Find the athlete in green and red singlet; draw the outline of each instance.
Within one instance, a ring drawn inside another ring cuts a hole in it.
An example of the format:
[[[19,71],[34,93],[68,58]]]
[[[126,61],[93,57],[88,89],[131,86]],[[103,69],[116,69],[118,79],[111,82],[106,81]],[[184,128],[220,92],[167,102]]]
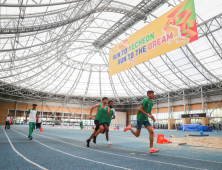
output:
[[[96,138],[98,134],[104,130],[103,123],[104,121],[105,123],[105,119],[107,116],[108,105],[107,107],[106,105],[108,101],[108,98],[107,97],[103,97],[102,100],[102,104],[97,104],[91,108],[90,113],[89,119],[92,119],[92,113],[93,109],[98,108],[96,116],[94,122],[96,126],[95,130],[94,131],[88,140],[86,140],[87,144],[87,147],[89,147],[89,144],[92,138],[93,138],[93,142],[96,143]]]

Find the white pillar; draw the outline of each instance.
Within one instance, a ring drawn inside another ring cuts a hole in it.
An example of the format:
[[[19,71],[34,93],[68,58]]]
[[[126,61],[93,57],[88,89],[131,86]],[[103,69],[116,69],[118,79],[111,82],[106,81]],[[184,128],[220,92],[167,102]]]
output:
[[[170,94],[168,92],[168,117],[169,119],[171,114],[170,107]]]
[[[16,113],[17,107],[17,101],[15,102],[15,106],[14,119],[14,126],[15,124]]]
[[[64,126],[64,104],[63,102],[63,106],[62,119],[62,126]]]
[[[81,120],[82,122],[83,114],[83,105],[82,103],[81,110]]]
[[[203,92],[203,88],[201,86],[201,97],[202,107],[202,111],[204,114],[204,103]]]
[[[185,95],[185,91],[183,89],[183,97],[184,109],[184,115],[186,112],[186,106]]]
[[[158,111],[158,105],[156,101],[156,119],[158,119],[158,113],[157,115]]]
[[[41,116],[42,114],[41,118],[43,118],[43,114],[44,106],[44,101],[42,101],[42,111]]]

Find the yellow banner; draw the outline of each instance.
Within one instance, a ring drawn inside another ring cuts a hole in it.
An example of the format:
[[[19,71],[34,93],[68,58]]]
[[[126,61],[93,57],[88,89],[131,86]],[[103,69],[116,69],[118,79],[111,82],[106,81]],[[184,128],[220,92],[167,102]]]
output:
[[[126,39],[122,42],[110,49],[109,54],[109,76],[111,76],[139,64],[158,56],[166,53],[173,50],[192,42],[198,39],[197,29],[196,22],[196,17],[194,5],[194,0],[186,0],[181,3],[163,15],[141,29]]]

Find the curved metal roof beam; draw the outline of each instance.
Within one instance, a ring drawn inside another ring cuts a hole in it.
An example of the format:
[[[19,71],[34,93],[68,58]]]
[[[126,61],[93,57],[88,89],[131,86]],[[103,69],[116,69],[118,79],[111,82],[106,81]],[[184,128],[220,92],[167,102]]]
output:
[[[46,68],[41,70],[41,71],[31,76],[24,79],[20,80],[16,82],[11,83],[13,84],[17,84],[21,82],[24,83],[24,82],[29,80],[45,71],[54,65],[59,59],[58,57],[55,61]],[[32,67],[31,69],[24,71],[20,73],[8,76],[2,77],[0,77],[0,79],[10,77],[14,76],[13,77],[21,74],[24,73],[34,70],[33,69]],[[37,67],[41,67],[41,64],[40,64],[38,65],[37,66]]]
[[[19,36],[20,37],[35,36],[36,35],[36,31],[35,33],[30,33],[32,34],[28,33],[26,34],[24,33]],[[10,36],[6,37],[2,36],[1,38],[0,36],[0,39],[13,39],[16,37],[14,36]],[[99,34],[103,34],[104,33],[93,31],[85,31],[83,32],[87,32]],[[43,31],[39,31],[38,34],[41,34],[49,31],[50,30],[45,30]],[[96,28],[109,29],[107,28],[103,27],[105,28],[101,27],[88,27],[91,28]],[[99,20],[108,21],[105,19],[101,19]],[[107,20],[114,23],[115,23],[115,21]],[[3,33],[2,35],[4,35]]]
[[[59,60],[60,59],[55,60],[47,69],[43,69],[43,70],[33,75],[22,80],[17,81],[18,84],[20,81],[24,81],[23,82],[31,79],[35,76],[38,75],[44,71],[45,71]],[[63,49],[67,42],[65,43],[64,43],[58,52],[57,55],[61,52],[63,51]],[[0,77],[3,78],[10,77],[22,74],[20,73],[19,73],[17,74],[16,74],[8,76]],[[22,73],[31,71],[31,69],[27,70],[23,72]],[[70,40],[72,36],[67,40],[68,42]],[[80,27],[82,24],[79,26]]]
[[[64,65],[60,65],[60,66],[56,68],[52,71],[48,75],[44,76],[44,78],[40,80],[42,85],[43,85],[45,86],[40,88],[43,89],[45,89],[51,84],[56,81],[58,77],[62,75],[63,72],[64,74],[64,70],[65,71],[69,68],[70,72],[72,68],[67,67],[59,74],[59,72],[60,68]],[[32,86],[35,88],[33,85],[35,84],[35,82],[32,84],[30,84],[24,88],[26,88]],[[47,80],[48,82],[50,80],[54,80],[52,81],[51,82],[47,84]],[[52,74],[55,72],[56,72],[56,74]],[[56,77],[54,76],[57,75]],[[66,77],[65,75],[64,78]],[[44,81],[42,82],[43,79]],[[46,80],[44,80],[45,78]]]
[[[57,83],[59,84],[54,88],[50,91],[55,91],[53,90],[58,89],[54,92],[57,94],[59,90],[60,92],[60,90],[67,82],[68,81],[69,81],[71,77],[74,73],[76,69],[71,68],[70,67],[70,72],[71,70],[71,69],[74,70],[70,73],[69,77],[67,73],[66,76],[59,82],[61,83]],[[62,84],[63,80],[65,80],[64,83],[63,82]],[[68,78],[66,78],[67,75]],[[57,87],[60,86],[59,88]]]
[[[9,67],[5,69],[0,69],[0,72],[10,71],[11,70],[15,70],[23,68],[26,68],[24,67],[28,68],[34,65],[32,64],[35,62],[37,62],[36,58],[32,59],[34,60],[27,60],[27,62],[25,63],[20,64],[16,64],[16,66],[12,68],[9,68]],[[43,65],[47,63],[49,59],[50,61],[51,59],[54,55],[50,55],[52,56],[46,57],[42,60],[40,60],[42,64]],[[13,62],[15,63],[14,59]],[[12,60],[11,61],[12,63]],[[38,62],[39,64],[39,61]]]
[[[110,7],[99,7],[101,8],[94,9],[78,16],[78,15],[73,18],[65,20],[59,22],[55,22],[48,24],[44,24],[32,26],[29,26],[16,29],[18,28],[14,27],[16,28],[0,28],[0,33],[3,34],[11,34],[20,33],[33,32],[49,29],[51,29],[66,25],[70,23],[74,22],[89,16],[90,15],[95,13],[104,12],[114,12],[124,14],[131,13],[131,14],[135,13],[131,11],[130,10],[118,8]],[[139,13],[139,15],[143,15],[145,14]]]
[[[19,75],[30,71],[34,69],[32,67],[31,69],[21,72],[20,73],[8,76],[0,77],[0,79],[1,79],[5,78]],[[49,66],[47,66],[47,68],[35,74],[36,75],[38,75],[44,71],[46,71],[49,67],[54,66],[52,65],[56,63],[54,62]],[[28,81],[29,79],[30,78],[25,78],[27,79],[20,80],[16,82],[16,84],[22,82],[20,81],[25,81],[23,80]],[[78,65],[82,65],[83,68],[83,62],[81,62],[77,61]],[[35,66],[37,68],[43,65],[42,64],[41,62],[39,65]],[[54,57],[54,55],[50,55],[52,56],[48,58],[49,61],[49,59]],[[60,61],[61,57],[56,60],[56,61]],[[31,76],[32,79],[34,76]],[[15,83],[14,81],[12,84]],[[88,63],[87,61],[86,64]],[[84,66],[86,66],[85,64]]]
[[[75,89],[77,85],[77,81],[75,86],[74,84],[67,93],[67,97],[66,95],[65,100],[69,99],[69,97],[73,92]],[[87,56],[81,64],[83,68],[84,61],[86,63],[88,63],[89,59],[87,62],[87,58],[88,58]],[[79,26],[78,29],[80,28],[85,21],[89,16],[85,18]],[[70,41],[72,37],[71,35],[71,37],[66,41]],[[38,75],[43,71],[40,72],[34,75]],[[92,22],[96,19],[92,20],[89,24],[91,24],[91,22]],[[95,8],[100,4],[99,2]],[[82,75],[83,70],[79,71],[81,72]],[[33,78],[33,76],[29,77],[32,78]],[[88,56],[90,56],[89,54]],[[64,48],[64,45],[63,46]],[[79,79],[78,80],[79,82]]]
[[[27,14],[27,13],[23,16],[26,18],[31,18],[44,16],[44,17],[48,15],[57,14],[64,12],[66,12],[67,11],[67,7],[64,8],[55,10],[47,11],[47,13],[43,12],[32,14],[33,13]],[[7,15],[1,14],[0,19],[18,19],[18,15],[8,14]],[[112,7],[112,4],[116,4],[125,6],[129,8],[130,6],[130,8],[134,8],[135,7],[131,5],[126,3],[116,1],[112,1],[111,4]],[[71,6],[68,10],[70,10],[74,8],[76,8],[76,6],[72,5],[74,6]]]
[[[131,76],[136,83],[137,81],[137,85],[141,87],[139,88],[137,88],[135,84],[135,83],[132,82],[131,78],[128,77],[130,76],[127,76],[126,72],[126,70],[124,70],[125,75],[126,75],[130,81],[134,87],[135,88],[139,91],[142,96],[144,96],[144,93],[139,89],[143,89],[144,91],[148,91],[144,89],[141,85],[141,83],[143,84],[147,87],[148,87],[141,79],[136,80],[135,79],[132,74],[132,73],[136,76],[134,77],[138,78],[137,75],[135,75],[135,73],[131,70],[133,69],[129,69],[128,71]],[[141,82],[139,84],[138,81],[138,80]]]
[[[37,55],[32,54],[34,55],[29,55],[18,58],[13,59],[14,63],[16,61],[24,60],[36,57],[39,57],[41,55],[45,55],[45,53],[48,53],[54,51],[55,49],[55,48],[49,51],[44,52],[44,53],[41,53]],[[5,63],[13,61],[10,59],[5,59],[7,60],[0,60],[0,63]],[[74,48],[77,49],[81,49],[87,47],[92,46],[94,45],[89,45],[87,46],[80,47],[78,48]],[[66,51],[69,52],[71,51]]]
[[[164,55],[160,55],[160,57],[165,64],[168,68],[178,79],[179,80],[185,85],[191,89],[194,89],[192,85],[188,84],[187,82],[191,82],[197,86],[197,84],[188,78],[182,71],[178,69],[175,65],[170,59],[167,54],[165,54]],[[165,57],[168,59],[165,61],[162,56],[164,56],[165,55]],[[173,71],[173,68],[177,69],[179,71]],[[188,81],[186,82],[182,77],[182,76]],[[178,73],[182,75],[180,76],[177,75],[179,74],[175,74]],[[168,62],[170,61],[170,63],[166,63]],[[170,66],[171,64],[171,68]]]
[[[164,81],[166,81],[173,86],[176,86],[178,89],[179,87],[174,84],[165,78],[152,64],[148,59],[149,65],[153,66],[152,67],[152,69],[151,69],[147,66],[145,62],[143,63],[145,66],[149,71],[150,72],[151,72],[156,79],[168,89],[168,90],[173,91],[175,92],[173,88],[166,84]],[[161,81],[160,77],[156,76],[159,75],[165,80],[163,81]],[[154,71],[153,70],[155,70],[155,74]]]
[[[150,80],[142,73],[140,69],[138,69],[138,66],[135,66],[135,69],[139,72],[141,76],[145,78],[147,81],[148,83],[149,81],[149,86],[148,86],[150,89],[156,91],[154,92],[158,94],[160,93],[156,92],[157,90],[155,89],[159,89],[163,92],[168,92],[162,88],[158,86]]]
[[[57,38],[59,37],[57,37],[53,39],[46,41],[46,42],[33,45],[19,48],[9,49],[4,49],[0,50],[0,52],[4,52],[13,51],[21,50],[34,47],[43,45],[53,42],[60,40],[67,37],[68,36],[73,35],[73,32],[70,32],[70,33],[63,35],[62,36],[62,37]],[[108,30],[110,28],[100,27],[87,27],[89,28],[104,29]],[[83,42],[86,43],[91,43],[92,45],[92,42]],[[74,41],[77,42],[82,42],[80,41]],[[76,32],[76,30],[73,31]],[[55,44],[56,46],[58,45],[56,44]],[[98,33],[101,34],[103,33]],[[94,40],[96,39],[91,39]],[[90,32],[89,30],[88,32]],[[34,35],[36,35],[35,33]],[[1,64],[1,60],[0,62]],[[61,34],[60,35],[61,37]]]
[[[50,6],[63,5],[73,3],[77,3],[85,0],[72,0],[74,1],[70,1],[55,3],[41,4],[10,4],[6,3],[4,4],[0,3],[0,7],[37,7]]]
[[[19,73],[15,74],[12,75],[12,74],[8,76],[0,77],[0,79],[9,78],[7,77],[12,77],[25,73],[33,70],[33,68],[31,68],[29,69]],[[60,59],[58,59],[54,61],[50,66],[50,67],[58,61]],[[38,64],[40,65],[34,66],[37,68],[42,66],[42,63]],[[26,79],[22,79],[24,80],[20,80],[17,82],[13,82],[15,83],[19,83],[21,81],[26,81]],[[44,71],[48,69],[49,67],[45,69],[44,68],[41,72],[37,73],[39,74]],[[33,77],[32,75],[31,77]]]

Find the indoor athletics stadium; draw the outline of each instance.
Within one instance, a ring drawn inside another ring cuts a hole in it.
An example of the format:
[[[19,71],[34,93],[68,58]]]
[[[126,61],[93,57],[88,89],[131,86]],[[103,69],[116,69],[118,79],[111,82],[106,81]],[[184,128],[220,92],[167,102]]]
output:
[[[136,170],[222,170],[222,0],[0,0],[0,170],[115,170],[119,169]]]

